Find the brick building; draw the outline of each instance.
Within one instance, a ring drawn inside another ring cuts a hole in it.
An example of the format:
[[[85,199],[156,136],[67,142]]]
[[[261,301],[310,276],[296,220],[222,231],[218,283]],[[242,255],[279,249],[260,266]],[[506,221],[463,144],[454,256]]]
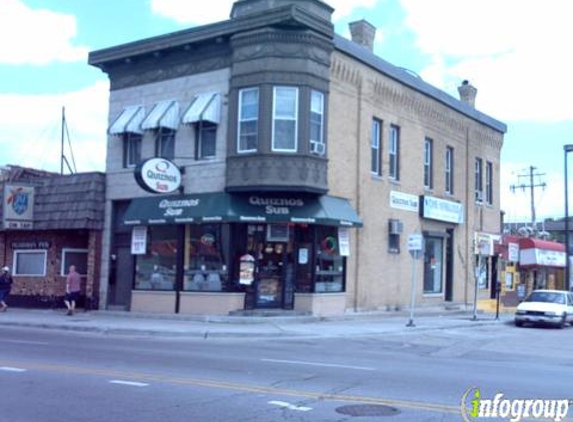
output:
[[[0,237],[0,266],[10,266],[14,281],[9,301],[11,305],[34,307],[62,307],[65,293],[65,279],[69,266],[75,264],[83,279],[80,305],[89,308],[98,308],[101,254],[101,239],[104,221],[105,175],[101,173],[83,173],[63,176],[53,173],[15,166],[8,166],[0,171],[0,195],[2,199]]]
[[[460,101],[372,54],[375,28],[364,20],[351,24],[352,42],[335,34],[331,20],[332,8],[320,0],[241,0],[234,3],[229,20],[90,53],[89,62],[109,75],[111,86],[106,172],[107,180],[101,287],[102,306],[160,312],[225,313],[252,308],[292,309],[322,315],[358,310],[405,307],[408,303],[411,260],[405,244],[410,233],[419,232],[425,237],[425,254],[417,290],[418,302],[427,305],[471,301],[473,292],[477,244],[491,245],[500,231],[499,188],[499,159],[506,125],[474,109],[476,89],[466,81],[460,87]],[[132,177],[137,165],[150,157],[162,157],[182,169],[181,190],[167,195],[149,194]],[[488,275],[480,280],[480,295],[488,296]],[[145,247],[132,254],[134,238],[145,240]],[[491,257],[480,261],[492,267]]]

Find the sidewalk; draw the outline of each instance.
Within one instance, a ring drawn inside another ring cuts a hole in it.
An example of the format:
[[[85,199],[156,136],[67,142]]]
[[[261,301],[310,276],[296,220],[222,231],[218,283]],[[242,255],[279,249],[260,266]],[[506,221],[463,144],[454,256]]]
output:
[[[120,335],[195,338],[233,338],[240,337],[263,338],[306,338],[353,337],[413,332],[418,331],[465,328],[470,328],[481,325],[503,324],[512,320],[512,315],[501,315],[497,322],[493,314],[480,314],[477,321],[472,321],[472,313],[458,311],[426,312],[414,317],[415,327],[406,327],[408,320],[408,313],[360,313],[324,318],[308,316],[296,316],[266,317],[165,315],[102,311],[79,312],[73,316],[66,316],[64,310],[35,310],[10,308],[6,313],[0,313],[0,326],[22,327]]]

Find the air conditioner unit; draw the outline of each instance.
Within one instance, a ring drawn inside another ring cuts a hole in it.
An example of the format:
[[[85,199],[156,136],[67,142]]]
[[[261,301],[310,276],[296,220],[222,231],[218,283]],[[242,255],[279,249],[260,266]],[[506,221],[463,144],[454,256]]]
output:
[[[321,142],[314,141],[310,141],[310,147],[311,153],[321,156],[325,154],[325,144]]]
[[[389,234],[397,235],[402,233],[403,231],[403,223],[399,220],[394,219],[390,219],[389,222]]]
[[[481,191],[476,191],[475,194],[475,198],[476,202],[481,203],[483,202],[483,192]]]

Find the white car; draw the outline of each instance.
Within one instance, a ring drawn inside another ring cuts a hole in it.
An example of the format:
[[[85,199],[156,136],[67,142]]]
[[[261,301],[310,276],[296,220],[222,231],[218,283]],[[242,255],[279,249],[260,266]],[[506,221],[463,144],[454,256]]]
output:
[[[568,321],[573,324],[573,293],[565,291],[555,290],[535,290],[521,303],[517,307],[515,315],[515,325],[519,327],[526,323],[541,324],[552,324],[562,329]]]

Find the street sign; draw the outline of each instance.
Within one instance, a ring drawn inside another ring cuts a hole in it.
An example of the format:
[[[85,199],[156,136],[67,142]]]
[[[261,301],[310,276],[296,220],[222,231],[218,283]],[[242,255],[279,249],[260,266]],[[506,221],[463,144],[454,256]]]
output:
[[[414,259],[418,259],[422,256],[424,248],[424,240],[423,235],[417,233],[413,233],[408,238],[408,250]]]

